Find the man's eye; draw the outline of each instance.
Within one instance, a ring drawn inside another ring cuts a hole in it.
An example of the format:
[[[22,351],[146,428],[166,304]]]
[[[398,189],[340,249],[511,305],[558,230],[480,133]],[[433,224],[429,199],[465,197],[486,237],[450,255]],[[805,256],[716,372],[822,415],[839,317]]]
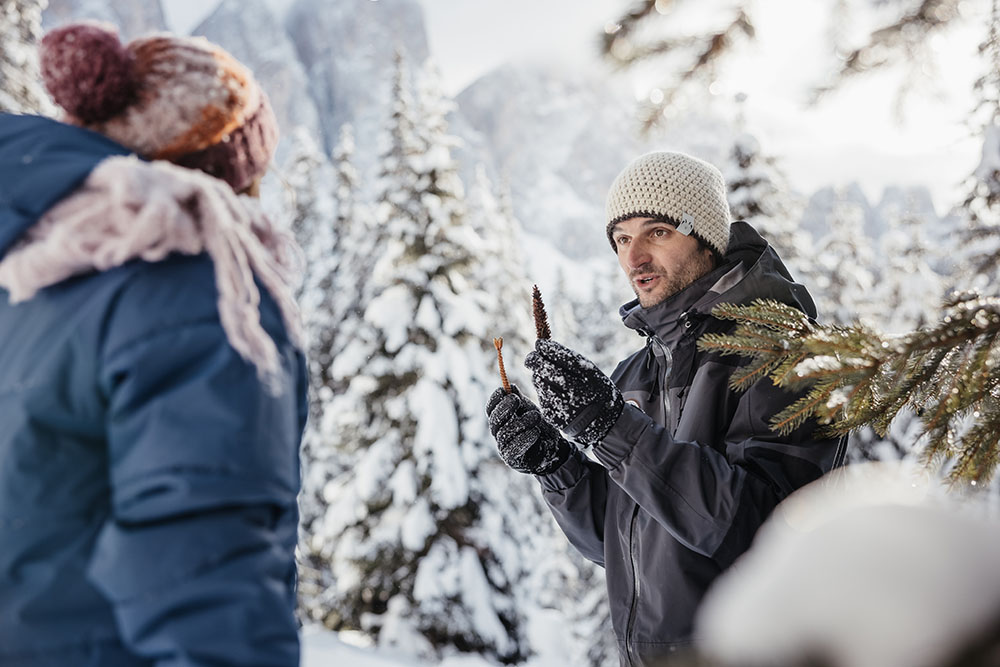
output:
[[[616,239],[615,240],[616,244],[620,246],[627,244],[628,240],[628,237],[621,236]]]
[[[658,228],[653,231],[653,235],[656,237],[664,237],[669,234],[669,230],[662,228]]]

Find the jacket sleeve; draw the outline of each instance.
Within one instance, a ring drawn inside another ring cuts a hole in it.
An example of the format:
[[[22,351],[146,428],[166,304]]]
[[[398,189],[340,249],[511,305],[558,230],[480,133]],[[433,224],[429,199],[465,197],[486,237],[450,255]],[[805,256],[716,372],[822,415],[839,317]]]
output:
[[[607,471],[601,466],[589,460],[575,448],[569,459],[561,466],[549,474],[537,476],[541,485],[544,500],[552,512],[558,524],[569,540],[586,558],[603,567],[604,563],[604,525],[607,497]]]
[[[627,404],[606,438],[592,449],[595,456],[607,469],[612,483],[617,484],[646,512],[689,549],[727,565],[748,547],[754,534],[773,509],[790,492],[814,480],[838,464],[843,455],[841,439],[815,439],[813,421],[783,437],[772,431],[766,422],[784,406],[794,401],[798,396],[776,387],[765,377],[741,395],[721,446],[675,440],[671,433],[635,407]],[[697,419],[715,419],[719,416],[708,413],[693,415]]]
[[[88,575],[112,604],[122,639],[130,650],[162,666],[298,666],[299,648],[294,610],[295,567],[294,554],[297,528],[298,450],[305,409],[304,360],[287,341],[278,341],[287,386],[276,396],[258,380],[255,367],[241,359],[229,344],[215,313],[202,318],[189,313],[183,323],[164,321],[155,330],[107,352],[102,374],[107,403],[108,466],[112,504],[88,569]]]

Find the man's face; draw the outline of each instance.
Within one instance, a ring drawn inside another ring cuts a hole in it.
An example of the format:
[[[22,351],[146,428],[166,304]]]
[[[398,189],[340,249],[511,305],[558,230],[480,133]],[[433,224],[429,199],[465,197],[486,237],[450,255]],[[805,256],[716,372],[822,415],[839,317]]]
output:
[[[686,236],[677,232],[674,226],[668,223],[648,218],[630,218],[615,225],[612,232],[619,262],[639,300],[641,306],[647,308],[657,305],[712,270],[713,266],[710,250],[702,247],[693,235]]]

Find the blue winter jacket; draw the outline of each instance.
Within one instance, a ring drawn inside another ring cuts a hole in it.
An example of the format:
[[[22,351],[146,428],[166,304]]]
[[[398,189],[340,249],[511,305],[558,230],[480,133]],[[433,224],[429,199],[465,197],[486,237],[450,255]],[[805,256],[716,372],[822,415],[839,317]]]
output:
[[[0,287],[0,665],[79,667],[232,665],[281,667],[299,664],[294,602],[299,443],[306,413],[305,361],[288,340],[278,309],[262,289],[262,323],[282,354],[287,389],[277,397],[258,381],[256,370],[231,348],[218,318],[213,267],[207,256],[172,256],[158,263],[134,261],[110,271],[79,276],[45,289],[26,302],[14,306]],[[96,134],[39,117],[0,115],[0,256],[57,201],[76,189],[100,160],[129,151]]]

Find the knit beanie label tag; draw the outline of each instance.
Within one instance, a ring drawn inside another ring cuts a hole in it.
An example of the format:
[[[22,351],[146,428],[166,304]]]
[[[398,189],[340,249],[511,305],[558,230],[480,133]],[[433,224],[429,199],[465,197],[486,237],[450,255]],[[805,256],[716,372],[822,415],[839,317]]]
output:
[[[694,226],[694,217],[689,213],[684,213],[682,216],[682,223],[677,227],[677,231],[685,236],[689,236],[693,232]]]

